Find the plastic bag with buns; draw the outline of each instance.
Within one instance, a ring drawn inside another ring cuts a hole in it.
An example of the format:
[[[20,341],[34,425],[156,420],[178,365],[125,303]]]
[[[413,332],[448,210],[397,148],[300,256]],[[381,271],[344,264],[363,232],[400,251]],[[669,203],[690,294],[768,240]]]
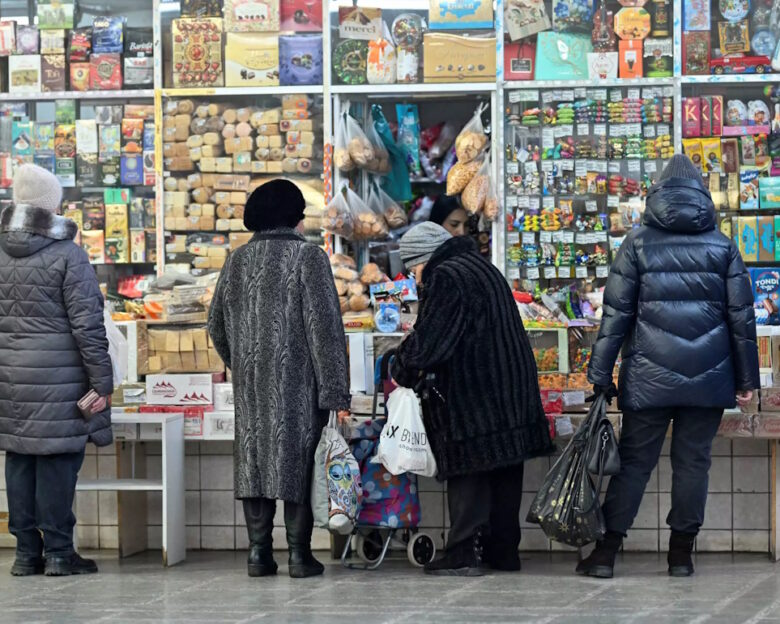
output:
[[[349,153],[346,129],[346,118],[348,114],[345,110],[338,119],[335,134],[334,159],[334,166],[344,173],[349,172],[355,169],[355,165]]]
[[[447,174],[446,195],[456,195],[462,192],[468,185],[477,173],[482,165],[482,160],[474,160],[468,163],[456,162]]]
[[[464,208],[471,214],[478,214],[484,209],[488,194],[490,182],[490,171],[489,160],[485,159],[477,172],[463,191],[461,197],[461,202]]]
[[[365,168],[369,172],[380,175],[389,173],[391,169],[390,158],[389,154],[382,140],[377,132],[373,122],[369,120],[365,133],[368,139],[371,143],[374,151],[374,158],[368,162]]]
[[[376,164],[376,152],[374,146],[355,119],[347,114],[345,121],[348,154],[353,163],[360,168],[368,169],[369,164]]]
[[[381,240],[386,239],[389,233],[387,224],[382,213],[382,207],[379,203],[375,193],[371,192],[369,195],[369,203],[367,204],[355,193],[351,189],[347,188],[347,200],[353,215],[353,240]]]
[[[345,184],[339,192],[337,192],[327,206],[323,220],[323,226],[325,230],[333,234],[350,239],[353,235],[354,227],[354,222],[352,212],[346,198],[346,191],[348,188]]]
[[[484,150],[488,144],[488,140],[481,117],[483,112],[487,109],[487,104],[482,104],[478,107],[470,121],[466,124],[456,138],[455,143],[457,158],[460,163],[469,163],[478,157]]]
[[[488,190],[483,209],[483,216],[489,221],[495,221],[498,219],[500,207],[495,182],[492,176],[489,176]]]

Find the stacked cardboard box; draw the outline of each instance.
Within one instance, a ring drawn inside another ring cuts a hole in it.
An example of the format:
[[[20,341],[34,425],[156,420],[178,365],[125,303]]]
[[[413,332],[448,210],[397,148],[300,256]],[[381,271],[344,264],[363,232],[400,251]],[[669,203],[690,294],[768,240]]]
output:
[[[225,367],[215,348],[205,327],[192,327],[170,326],[157,327],[139,324],[138,334],[139,346],[139,374],[168,373],[197,373],[224,372]]]

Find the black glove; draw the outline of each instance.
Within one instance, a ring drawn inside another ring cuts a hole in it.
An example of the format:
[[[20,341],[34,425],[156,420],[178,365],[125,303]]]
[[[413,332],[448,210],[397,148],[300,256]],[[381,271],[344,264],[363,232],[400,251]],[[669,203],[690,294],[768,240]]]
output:
[[[603,395],[608,404],[611,405],[613,399],[618,396],[618,390],[614,383],[612,383],[608,386],[604,386],[595,384],[593,387],[594,394],[586,399],[586,402],[590,403],[596,400],[596,398]]]

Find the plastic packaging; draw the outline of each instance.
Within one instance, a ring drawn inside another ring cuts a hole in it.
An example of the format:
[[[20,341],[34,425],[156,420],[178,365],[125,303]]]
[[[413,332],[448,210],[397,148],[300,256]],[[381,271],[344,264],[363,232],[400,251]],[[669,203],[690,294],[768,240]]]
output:
[[[479,214],[485,205],[489,190],[490,180],[489,172],[490,174],[489,162],[486,158],[477,172],[463,191],[461,198],[461,202],[464,208],[471,214]]]
[[[355,239],[362,239],[379,240],[387,238],[389,233],[387,223],[383,215],[383,205],[373,185],[370,189],[367,204],[362,202],[359,197],[355,194],[356,202],[350,201],[355,217],[355,222],[354,235]]]
[[[336,129],[335,136],[334,161],[335,166],[341,171],[346,173],[355,169],[355,164],[352,160],[349,153],[346,126],[346,117],[349,117],[346,109],[339,118]]]
[[[376,187],[376,194],[382,206],[382,213],[390,229],[393,230],[401,228],[408,225],[408,217],[405,211],[399,206],[397,202],[380,188]]]
[[[337,192],[327,206],[323,222],[323,226],[325,230],[334,234],[348,238],[352,237],[354,229],[354,221],[351,209],[347,201],[346,192],[348,188],[346,184]]]
[[[429,157],[433,160],[437,160],[446,155],[448,151],[453,144],[457,135],[457,129],[451,122],[446,122],[442,128],[440,133],[433,145],[429,151]]]
[[[472,160],[474,161],[464,163],[459,161],[454,164],[447,174],[447,184],[446,191],[447,195],[456,195],[464,191],[479,170],[482,164],[482,160]]]
[[[483,210],[484,218],[490,221],[495,221],[498,219],[500,207],[497,194],[495,182],[491,176],[488,176],[488,189]]]
[[[380,105],[373,104],[372,109],[372,117],[375,129],[389,155],[390,171],[383,176],[382,187],[395,201],[408,201],[412,199],[412,190],[404,154],[396,144],[391,130]]]
[[[422,173],[419,150],[420,142],[420,134],[419,111],[417,105],[413,104],[396,104],[398,124],[398,137],[397,142],[404,155],[409,174],[413,177],[421,177]]]
[[[365,169],[370,172],[375,174],[382,175],[389,173],[391,169],[390,156],[381,138],[377,132],[373,120],[369,120],[367,124],[365,135],[371,143],[374,151],[374,158],[366,165]]]
[[[481,117],[482,113],[487,109],[487,104],[480,104],[470,121],[465,125],[455,140],[456,153],[459,162],[463,163],[467,163],[478,157],[484,150],[488,143]]]
[[[355,165],[360,168],[367,168],[368,164],[374,162],[376,156],[374,147],[356,120],[348,114],[345,119],[346,136],[348,153],[350,158]]]

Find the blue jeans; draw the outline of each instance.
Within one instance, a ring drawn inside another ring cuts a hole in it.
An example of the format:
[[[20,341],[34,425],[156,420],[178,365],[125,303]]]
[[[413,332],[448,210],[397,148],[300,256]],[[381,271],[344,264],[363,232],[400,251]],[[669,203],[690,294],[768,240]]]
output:
[[[72,511],[78,472],[84,460],[84,451],[77,453],[49,455],[26,455],[6,452],[5,471],[9,513],[9,530],[17,539],[16,558],[27,561],[47,557],[69,556],[74,552],[73,539],[73,529],[77,520]]]
[[[666,521],[673,531],[696,534],[703,522],[708,489],[708,473],[711,463],[711,447],[722,417],[723,410],[710,408],[667,408],[635,412],[624,412],[619,448],[621,472],[611,478],[603,507],[607,530],[626,535],[638,511],[648,480],[658,461],[669,424],[673,421],[671,449],[672,479],[671,508]]]

